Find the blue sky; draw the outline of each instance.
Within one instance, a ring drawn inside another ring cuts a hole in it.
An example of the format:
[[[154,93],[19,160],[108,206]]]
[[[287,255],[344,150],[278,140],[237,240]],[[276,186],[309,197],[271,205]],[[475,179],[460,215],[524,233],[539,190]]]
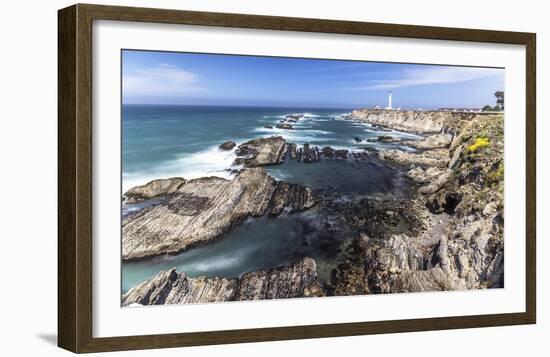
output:
[[[387,104],[387,94],[391,90],[393,94],[393,106],[405,108],[480,107],[486,104],[494,105],[494,91],[504,90],[504,69],[349,61],[203,54],[123,50],[122,57],[123,104],[144,104],[223,105],[353,108]]]

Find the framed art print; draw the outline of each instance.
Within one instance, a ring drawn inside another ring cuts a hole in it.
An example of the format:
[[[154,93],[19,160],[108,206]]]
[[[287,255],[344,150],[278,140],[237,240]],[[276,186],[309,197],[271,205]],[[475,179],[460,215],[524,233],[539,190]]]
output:
[[[536,323],[535,272],[535,34],[527,33],[120,7],[78,4],[59,11],[59,346],[77,352],[105,351]]]

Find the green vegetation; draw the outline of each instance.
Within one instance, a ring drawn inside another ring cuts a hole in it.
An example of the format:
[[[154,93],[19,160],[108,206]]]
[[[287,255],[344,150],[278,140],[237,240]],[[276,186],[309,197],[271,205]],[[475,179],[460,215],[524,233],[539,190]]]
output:
[[[482,109],[482,111],[503,111],[504,109],[504,92],[502,91],[495,91],[494,95],[496,99],[496,105],[493,107],[489,105],[485,105]]]
[[[477,137],[475,140],[475,142],[467,148],[467,152],[470,153],[474,153],[478,151],[478,150],[489,146],[489,138],[485,137]]]
[[[498,91],[494,93],[494,94],[496,98],[496,107],[500,108],[498,109],[500,110],[504,110],[504,92],[502,91]]]
[[[502,181],[503,181],[504,177],[504,165],[503,161],[500,161],[497,167],[494,171],[489,172],[486,177],[486,182],[489,186],[493,186],[497,184]]]

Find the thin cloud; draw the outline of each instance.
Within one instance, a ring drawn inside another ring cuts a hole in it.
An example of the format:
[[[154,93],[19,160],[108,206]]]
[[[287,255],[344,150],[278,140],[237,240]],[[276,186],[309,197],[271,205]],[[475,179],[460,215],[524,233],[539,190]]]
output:
[[[501,71],[497,69],[462,67],[438,67],[434,68],[425,68],[405,69],[397,78],[393,78],[376,80],[371,80],[363,86],[352,88],[360,90],[375,90],[390,89],[406,87],[435,84],[442,84],[463,82],[475,80],[492,78],[501,75]]]
[[[163,96],[178,97],[204,92],[206,90],[201,83],[198,74],[185,70],[173,65],[163,63],[159,63],[155,67],[134,69],[131,73],[124,73],[122,83],[124,96],[138,96],[159,97]]]

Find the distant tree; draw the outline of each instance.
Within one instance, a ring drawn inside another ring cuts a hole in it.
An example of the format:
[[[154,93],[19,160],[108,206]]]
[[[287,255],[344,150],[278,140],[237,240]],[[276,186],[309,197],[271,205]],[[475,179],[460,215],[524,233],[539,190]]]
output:
[[[493,94],[496,98],[496,107],[494,108],[499,108],[496,110],[504,110],[504,92],[502,91],[497,91]]]
[[[492,111],[493,109],[494,108],[489,105],[485,105],[482,109],[482,111]]]

